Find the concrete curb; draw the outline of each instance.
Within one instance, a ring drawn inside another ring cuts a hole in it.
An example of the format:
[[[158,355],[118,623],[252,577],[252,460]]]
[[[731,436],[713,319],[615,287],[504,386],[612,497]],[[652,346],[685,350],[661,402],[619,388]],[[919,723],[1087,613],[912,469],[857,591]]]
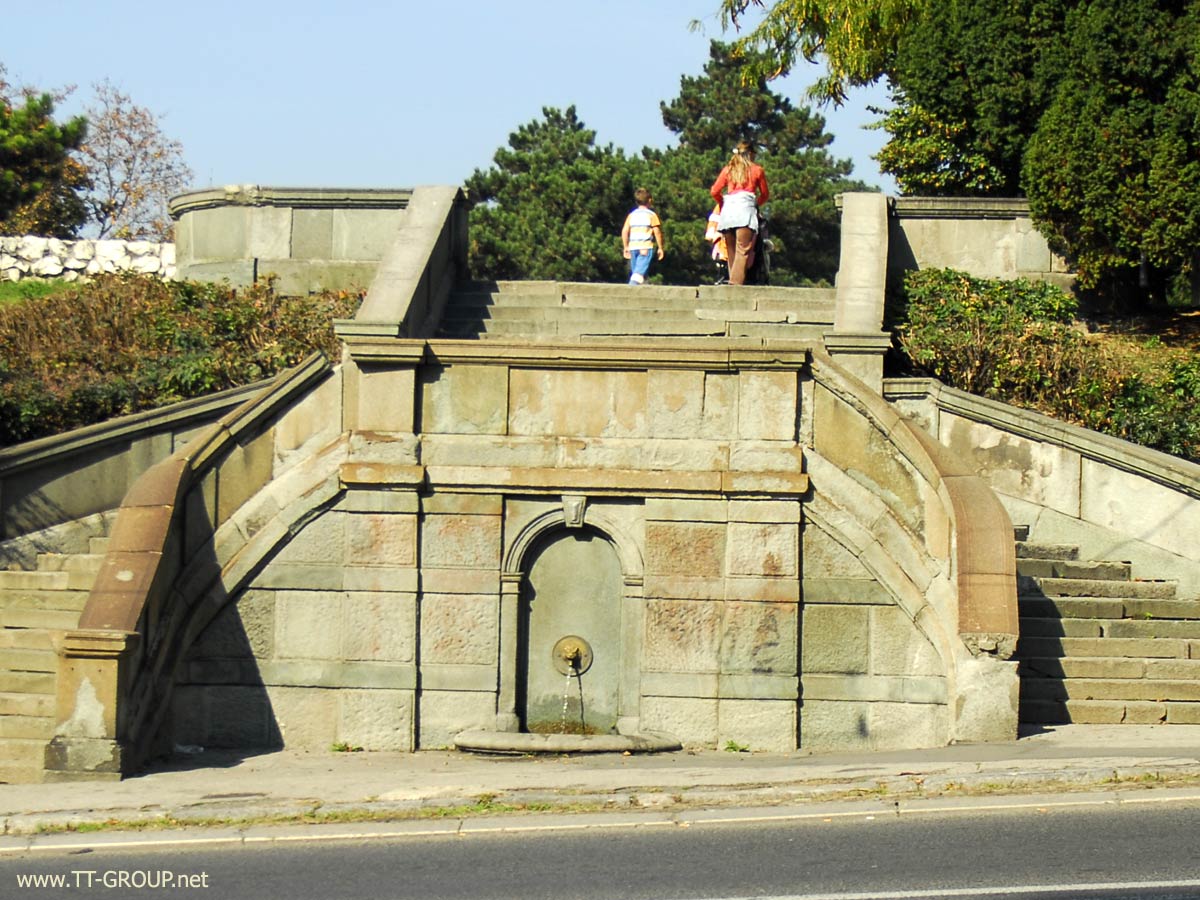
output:
[[[470,786],[435,791],[402,790],[355,800],[210,794],[163,803],[113,802],[82,808],[15,811],[3,816],[3,837],[18,844],[31,836],[92,830],[93,837],[108,834],[179,834],[183,828],[231,828],[238,833],[253,827],[327,827],[354,824],[359,828],[389,822],[394,826],[454,820],[474,822],[483,819],[611,816],[652,811],[675,815],[686,811],[806,808],[817,805],[872,803],[891,811],[923,804],[987,800],[1008,803],[1019,797],[1035,803],[1048,796],[1099,792],[1109,797],[1160,796],[1179,791],[1200,800],[1200,763],[1193,759],[1159,757],[1132,760],[1026,761],[1019,764],[942,766],[943,771],[870,771],[871,765],[835,773],[820,766],[803,779],[779,780],[775,769],[762,773],[770,781],[747,781],[752,772],[728,772],[725,781],[702,783],[713,771],[687,767],[651,782],[634,783],[627,772],[613,770],[611,784],[600,787],[563,783],[501,788],[489,793]]]

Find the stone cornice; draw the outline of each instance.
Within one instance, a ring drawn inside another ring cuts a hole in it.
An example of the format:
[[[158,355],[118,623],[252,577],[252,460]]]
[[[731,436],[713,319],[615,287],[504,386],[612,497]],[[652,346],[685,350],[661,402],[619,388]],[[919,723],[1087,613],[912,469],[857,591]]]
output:
[[[718,370],[765,369],[804,369],[808,366],[814,346],[811,342],[754,338],[671,339],[641,338],[569,341],[417,339],[396,338],[390,332],[392,325],[345,320],[339,332],[352,360],[361,365],[380,365],[463,364],[573,369],[599,367],[625,369],[665,368]]]
[[[193,191],[170,198],[167,210],[174,220],[187,212],[224,206],[353,209],[406,209],[412,194],[412,189],[317,188],[279,187],[252,185],[230,185]]]

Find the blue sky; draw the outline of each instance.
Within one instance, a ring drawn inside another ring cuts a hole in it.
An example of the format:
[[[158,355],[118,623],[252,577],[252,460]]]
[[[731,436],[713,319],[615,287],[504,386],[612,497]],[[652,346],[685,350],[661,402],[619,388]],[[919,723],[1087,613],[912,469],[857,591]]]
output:
[[[160,116],[165,133],[181,142],[197,188],[238,182],[277,186],[396,187],[462,182],[476,167],[485,167],[516,126],[538,117],[542,107],[573,105],[598,139],[630,151],[671,144],[657,105],[677,95],[681,74],[701,74],[710,38],[722,36],[715,15],[718,0],[614,0],[536,4],[471,0],[447,3],[292,0],[286,3],[224,0],[136,5],[105,0],[54,0],[52,16],[46,4],[6,3],[0,40],[0,56],[12,81],[49,89],[76,84],[76,94],[60,109],[73,113],[88,101],[92,84],[105,78]],[[856,177],[895,194],[895,187],[871,158],[884,136],[861,126],[875,118],[864,106],[884,103],[885,93],[859,93],[841,110],[823,109],[835,157],[852,159]],[[775,89],[799,104],[816,68],[778,83]],[[688,30],[693,18],[705,23],[701,33]]]

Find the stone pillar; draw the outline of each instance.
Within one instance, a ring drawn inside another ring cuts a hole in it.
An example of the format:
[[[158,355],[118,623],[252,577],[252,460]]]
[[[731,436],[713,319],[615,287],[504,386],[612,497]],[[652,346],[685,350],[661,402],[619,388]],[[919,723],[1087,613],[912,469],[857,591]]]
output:
[[[520,613],[519,597],[523,574],[505,572],[501,577],[498,662],[499,668],[497,710],[495,727],[498,732],[520,732],[520,722],[516,712],[517,700],[517,679],[519,659],[518,636],[518,621]]]
[[[141,635],[131,632],[94,630],[67,632],[59,645],[56,726],[55,735],[46,748],[44,767],[46,781],[75,780],[119,780],[126,765],[128,748],[123,744],[118,706],[125,694],[132,673],[134,653]]]
[[[890,345],[890,335],[882,331],[888,255],[888,198],[880,193],[846,193],[841,196],[841,243],[833,332],[825,335],[826,350],[838,363],[876,391],[881,391],[883,355]]]

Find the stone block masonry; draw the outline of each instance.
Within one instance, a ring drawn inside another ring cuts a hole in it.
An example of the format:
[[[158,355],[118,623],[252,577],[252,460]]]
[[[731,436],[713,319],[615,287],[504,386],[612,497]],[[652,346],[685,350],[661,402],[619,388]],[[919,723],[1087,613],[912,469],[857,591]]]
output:
[[[69,240],[32,236],[0,237],[0,281],[17,282],[28,279],[46,280],[59,279],[69,282],[103,273],[129,272],[154,275],[169,281],[176,278],[175,244],[146,241],[104,240]]]

